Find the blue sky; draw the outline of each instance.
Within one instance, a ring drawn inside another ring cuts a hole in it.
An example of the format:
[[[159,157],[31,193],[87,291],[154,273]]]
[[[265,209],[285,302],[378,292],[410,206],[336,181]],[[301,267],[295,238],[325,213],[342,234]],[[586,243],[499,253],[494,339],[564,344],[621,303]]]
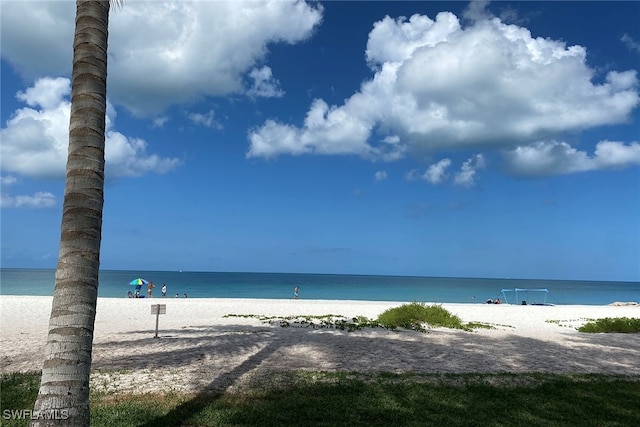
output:
[[[147,2],[130,0],[110,16],[107,156],[101,268],[115,269],[335,273],[640,281],[640,27],[640,2],[224,2]],[[75,1],[18,2],[1,0],[1,240],[2,267],[54,268],[57,263],[69,111],[69,84]]]

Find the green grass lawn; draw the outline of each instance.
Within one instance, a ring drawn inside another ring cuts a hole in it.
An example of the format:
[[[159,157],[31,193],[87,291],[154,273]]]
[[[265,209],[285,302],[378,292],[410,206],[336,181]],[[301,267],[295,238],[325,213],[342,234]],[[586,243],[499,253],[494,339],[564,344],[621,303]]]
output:
[[[458,374],[444,375],[339,373],[290,371],[278,372],[238,392],[215,395],[167,394],[121,394],[93,393],[91,397],[93,426],[380,426],[640,426],[640,376],[628,377],[597,375],[507,374]],[[2,426],[28,426],[26,421],[7,420],[4,416],[6,410],[32,408],[37,394],[39,373],[2,375],[1,385]]]

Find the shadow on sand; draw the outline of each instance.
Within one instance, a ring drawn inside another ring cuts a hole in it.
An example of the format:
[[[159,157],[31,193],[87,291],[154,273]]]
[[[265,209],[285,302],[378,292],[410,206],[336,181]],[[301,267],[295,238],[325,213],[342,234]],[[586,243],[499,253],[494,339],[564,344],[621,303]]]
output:
[[[160,339],[152,339],[154,331],[136,331],[133,335],[149,332],[149,337],[121,342],[103,342],[94,344],[94,369],[141,369],[156,370],[185,368],[183,381],[199,384],[193,398],[171,410],[166,416],[150,421],[146,426],[169,425],[182,415],[197,413],[210,402],[241,382],[247,376],[268,372],[303,370],[319,371],[416,373],[433,374],[456,373],[594,373],[625,375],[640,375],[640,334],[578,334],[568,331],[561,343],[511,335],[493,337],[489,334],[452,330],[436,329],[423,333],[401,330],[366,329],[354,332],[307,328],[281,328],[274,326],[227,325],[214,327],[206,325],[163,331]]]

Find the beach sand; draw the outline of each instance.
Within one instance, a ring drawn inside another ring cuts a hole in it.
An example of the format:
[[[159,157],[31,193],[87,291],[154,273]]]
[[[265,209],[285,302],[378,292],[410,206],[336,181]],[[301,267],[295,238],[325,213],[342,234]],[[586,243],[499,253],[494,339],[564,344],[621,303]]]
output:
[[[640,306],[535,306],[476,304],[440,304],[465,322],[480,322],[491,325],[493,329],[477,329],[471,332],[441,328],[428,329],[425,333],[403,329],[391,330],[366,328],[354,331],[307,327],[297,322],[286,328],[252,317],[224,317],[229,314],[275,316],[334,315],[347,318],[362,316],[374,319],[385,310],[403,304],[398,302],[307,300],[218,299],[129,299],[99,298],[94,334],[92,387],[111,392],[129,392],[227,390],[274,371],[308,370],[327,371],[446,373],[592,373],[640,375],[640,334],[589,334],[577,332],[576,328],[591,319],[610,317],[640,317]],[[2,373],[39,370],[42,364],[52,298],[47,296],[0,296],[0,322],[1,335],[0,366]],[[154,338],[156,316],[151,314],[151,304],[166,304],[166,313],[159,317],[159,338]]]

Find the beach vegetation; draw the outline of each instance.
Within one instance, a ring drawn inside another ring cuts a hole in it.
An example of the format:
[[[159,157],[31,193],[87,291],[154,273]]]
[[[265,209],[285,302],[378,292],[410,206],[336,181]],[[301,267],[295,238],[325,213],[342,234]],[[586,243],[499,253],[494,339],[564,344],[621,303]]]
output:
[[[350,332],[368,327],[375,328],[381,326],[378,321],[369,319],[363,316],[359,316],[351,318],[334,314],[318,315],[284,316],[270,316],[258,315],[236,314],[228,314],[223,317],[255,318],[265,323],[277,325],[284,328],[290,327],[323,328],[345,330]]]
[[[464,324],[458,316],[454,315],[440,305],[429,305],[418,302],[411,303],[388,309],[379,315],[377,319],[370,319],[364,316],[358,316],[351,318],[332,314],[322,315],[280,316],[273,316],[238,314],[228,314],[223,317],[255,318],[265,323],[274,324],[284,327],[295,327],[328,328],[351,331],[359,330],[365,328],[381,328],[392,329],[403,328],[422,332],[426,332],[425,326],[432,327],[442,327],[458,329],[469,331],[479,328],[490,329],[494,327],[485,323],[473,322]]]
[[[597,319],[586,324],[578,328],[578,331],[590,333],[640,333],[640,318],[631,318],[624,317],[620,318],[607,318]]]
[[[411,303],[388,309],[378,316],[377,322],[383,326],[392,329],[400,327],[413,330],[424,331],[424,324],[433,327],[443,327],[459,329],[469,329],[462,322],[458,316],[454,315],[440,305],[428,305],[418,302]]]
[[[469,322],[465,324],[464,325],[464,329],[495,329],[495,326],[491,324],[483,322]]]
[[[561,327],[571,328],[573,329],[577,329],[575,326],[576,323],[582,323],[593,322],[597,319],[587,318],[578,318],[576,319],[561,320],[557,320],[551,319],[545,320],[545,323],[556,324]]]
[[[640,377],[592,374],[504,373],[435,374],[372,372],[290,371],[271,371],[242,387],[219,393],[115,393],[91,393],[92,426],[242,426],[267,425],[308,426],[312,425],[351,426],[495,425],[508,426],[615,426],[640,425],[640,413],[635,409],[640,398]],[[31,407],[36,398],[40,379],[40,373],[2,374],[0,385],[3,412]],[[27,426],[29,420],[3,417],[2,426]]]

